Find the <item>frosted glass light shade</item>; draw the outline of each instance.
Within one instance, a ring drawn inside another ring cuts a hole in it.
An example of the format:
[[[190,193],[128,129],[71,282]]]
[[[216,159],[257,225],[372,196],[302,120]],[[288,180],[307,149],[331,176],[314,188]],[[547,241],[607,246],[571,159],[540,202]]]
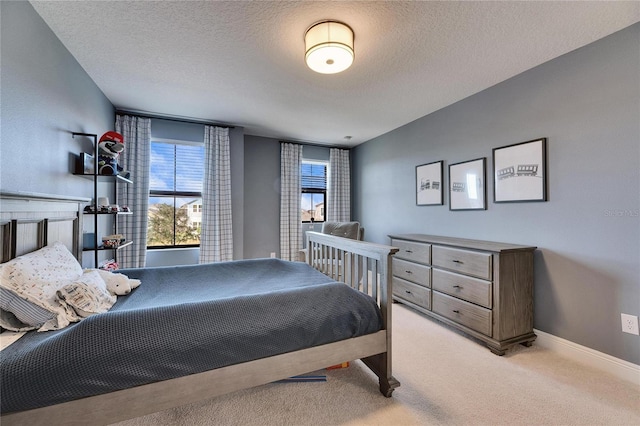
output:
[[[345,24],[334,21],[322,21],[311,26],[307,31],[305,35],[305,60],[308,66],[314,71],[325,74],[334,74],[345,70],[350,67],[353,62],[354,56],[354,34],[350,27]]]

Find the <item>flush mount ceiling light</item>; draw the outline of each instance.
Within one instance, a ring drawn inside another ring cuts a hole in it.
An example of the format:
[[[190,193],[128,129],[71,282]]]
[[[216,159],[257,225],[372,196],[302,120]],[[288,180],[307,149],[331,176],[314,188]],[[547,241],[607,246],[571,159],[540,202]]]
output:
[[[345,70],[350,67],[353,62],[354,56],[354,35],[352,29],[347,25],[343,23],[335,21],[321,21],[311,26],[305,33],[305,60],[308,66],[314,71],[325,74],[331,74],[338,73]]]

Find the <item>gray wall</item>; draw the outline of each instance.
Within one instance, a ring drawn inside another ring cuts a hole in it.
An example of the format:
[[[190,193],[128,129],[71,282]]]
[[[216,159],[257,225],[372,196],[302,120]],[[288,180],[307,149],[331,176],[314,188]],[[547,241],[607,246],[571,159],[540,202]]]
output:
[[[176,120],[156,118],[151,118],[151,132],[152,138],[172,139],[186,141],[204,143],[204,124],[195,123]]]
[[[93,192],[91,180],[73,175],[73,156],[81,152],[92,152],[92,142],[85,138],[71,138],[71,132],[86,132],[100,135],[113,128],[115,119],[114,107],[39,16],[28,2],[11,2],[1,1],[1,57],[2,69],[0,110],[1,131],[0,158],[2,165],[0,176],[0,188],[9,191],[19,191],[91,197]]]
[[[90,133],[100,135],[113,128],[115,119],[114,108],[110,102],[39,16],[28,2],[4,2],[0,3],[1,13],[1,57],[2,67],[0,113],[1,134],[0,151],[0,188],[5,191],[64,195],[93,198],[93,185],[91,179],[72,175],[75,170],[75,158],[81,152],[93,153],[93,140],[85,137],[72,138],[71,132]],[[102,218],[98,221],[99,235],[112,234],[112,218]],[[113,183],[101,182],[99,186],[100,195],[112,197]],[[94,252],[85,252],[82,261],[84,267],[94,267]],[[84,231],[93,232],[93,218],[85,218]],[[111,251],[99,252],[99,262],[113,255]]]
[[[244,245],[245,221],[244,204],[245,198],[244,194],[245,190],[245,161],[244,157],[246,152],[245,141],[244,128],[240,127],[230,128],[229,136],[230,138],[230,156],[231,184],[233,235],[233,252],[234,260],[244,259]]]
[[[366,240],[388,244],[387,234],[414,232],[535,245],[539,248],[535,260],[535,328],[636,364],[640,364],[640,337],[621,332],[620,313],[640,315],[640,224],[638,214],[640,207],[640,23],[613,35],[551,61],[477,94],[359,146],[354,151],[354,188],[353,205],[355,217],[366,227]],[[488,211],[448,211],[448,193],[443,206],[415,206],[415,165],[445,159],[445,184],[449,164],[487,156]],[[548,137],[548,202],[493,204],[492,148],[539,138]]]
[[[280,211],[280,141],[276,139],[246,135],[245,140],[244,160],[245,182],[244,201],[245,205],[244,216],[245,231],[244,236],[244,259],[268,257],[273,253],[280,257],[279,223]],[[320,146],[303,145],[303,158],[310,160],[329,161],[329,148]],[[311,229],[321,231],[322,224],[303,224],[303,232]]]
[[[244,156],[245,164],[244,219],[245,226],[244,241],[244,259],[269,257],[271,253],[275,252],[278,258],[280,254],[279,232],[280,190],[280,142],[275,139],[246,135],[245,140],[245,152]]]

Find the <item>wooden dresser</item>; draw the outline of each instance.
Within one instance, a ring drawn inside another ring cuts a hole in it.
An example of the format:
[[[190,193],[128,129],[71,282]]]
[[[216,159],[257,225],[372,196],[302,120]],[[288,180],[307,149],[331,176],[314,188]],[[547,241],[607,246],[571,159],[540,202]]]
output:
[[[537,247],[419,234],[390,235],[391,245],[400,248],[392,261],[393,287],[393,299],[458,329],[484,342],[493,353],[503,355],[508,347],[517,344],[530,345],[537,338],[533,331],[533,253]]]

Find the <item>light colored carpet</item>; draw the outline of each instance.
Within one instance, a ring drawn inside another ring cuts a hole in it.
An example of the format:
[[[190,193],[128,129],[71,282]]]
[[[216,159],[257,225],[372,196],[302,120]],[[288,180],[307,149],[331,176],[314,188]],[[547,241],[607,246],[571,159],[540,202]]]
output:
[[[118,423],[122,426],[167,425],[640,425],[640,387],[595,369],[577,363],[535,345],[528,348],[517,346],[502,357],[495,356],[484,346],[402,305],[395,304],[393,310],[393,361],[394,375],[402,384],[389,399],[379,393],[375,376],[358,361],[345,369],[326,371],[328,382],[292,383],[275,383],[237,392],[205,401]]]

